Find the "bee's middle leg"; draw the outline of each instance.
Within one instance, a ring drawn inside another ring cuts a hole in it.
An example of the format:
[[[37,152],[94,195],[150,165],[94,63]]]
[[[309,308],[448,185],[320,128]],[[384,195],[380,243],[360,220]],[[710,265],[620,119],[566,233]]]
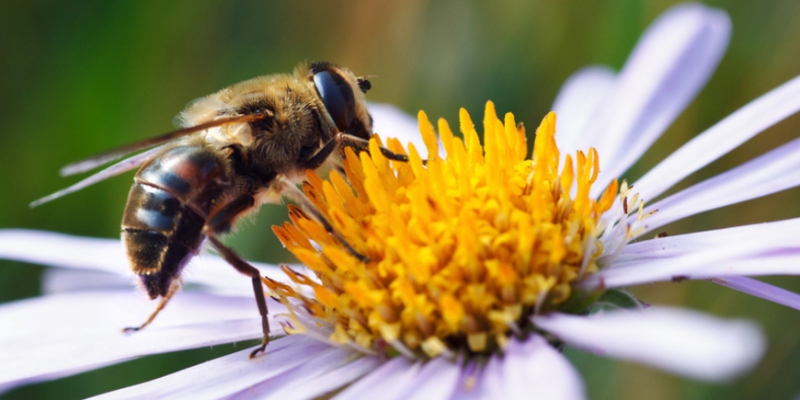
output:
[[[251,359],[259,353],[264,351],[269,342],[269,334],[270,330],[268,318],[268,310],[261,280],[260,271],[242,258],[229,247],[218,239],[217,235],[228,231],[234,220],[243,212],[251,208],[255,203],[254,198],[248,194],[234,200],[212,214],[209,218],[204,232],[214,247],[225,260],[238,271],[243,274],[251,277],[256,301],[262,321],[262,344],[249,355]]]

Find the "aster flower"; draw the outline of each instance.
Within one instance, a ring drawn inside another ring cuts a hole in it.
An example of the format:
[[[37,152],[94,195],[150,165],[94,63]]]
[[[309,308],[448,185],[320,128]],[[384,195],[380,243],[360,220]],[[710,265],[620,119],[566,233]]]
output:
[[[248,349],[146,383],[110,393],[108,397],[163,397],[168,396],[309,398],[340,390],[336,397],[428,398],[507,397],[580,398],[585,395],[581,378],[558,349],[565,344],[614,358],[630,359],[700,379],[722,381],[744,373],[759,360],[765,346],[759,328],[746,321],[724,320],[684,310],[653,306],[646,308],[618,287],[666,280],[705,279],[800,309],[799,296],[744,276],[799,273],[796,234],[800,219],[649,239],[643,236],[665,224],[704,211],[773,193],[800,184],[796,140],[720,175],[649,204],[674,184],[800,108],[800,79],[793,80],[759,98],[693,139],[632,185],[618,179],[663,132],[707,80],[720,59],[729,37],[729,22],[724,13],[698,5],[682,5],[669,10],[649,28],[619,75],[601,67],[582,70],[569,80],[535,134],[532,156],[527,154],[526,130],[508,113],[501,121],[489,102],[483,117],[483,145],[468,113],[462,109],[458,125],[464,139],[456,137],[446,122],[438,121],[436,132],[424,113],[419,116],[420,139],[407,136],[403,117],[373,107],[377,130],[393,151],[407,152],[400,144],[410,141],[408,163],[389,162],[377,150],[368,155],[346,151],[345,177],[333,172],[328,182],[311,173],[304,190],[349,246],[332,237],[301,209],[290,207],[291,221],[274,230],[304,266],[260,266],[272,295],[270,322],[290,335],[273,341],[264,356],[248,359]],[[0,306],[0,325],[13,328],[0,331],[0,359],[16,361],[0,363],[0,390],[96,368],[143,355],[259,338],[262,327],[252,304],[250,282],[212,256],[199,257],[184,277],[190,289],[176,296],[152,327],[132,335],[120,335],[119,328],[146,317],[150,307],[127,288],[126,264],[120,242],[30,231],[0,230],[0,256],[59,267],[48,272],[44,297]]]

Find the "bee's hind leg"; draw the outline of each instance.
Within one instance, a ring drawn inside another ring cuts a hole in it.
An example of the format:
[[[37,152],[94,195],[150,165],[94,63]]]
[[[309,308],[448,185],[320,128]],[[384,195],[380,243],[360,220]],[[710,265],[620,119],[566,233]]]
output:
[[[156,308],[147,319],[146,321],[137,327],[127,327],[123,329],[123,332],[127,333],[139,331],[149,325],[156,317],[165,307],[175,293],[181,288],[180,281],[176,280],[171,283],[168,291],[166,295],[161,297],[158,304]]]
[[[254,358],[258,353],[264,352],[269,342],[269,334],[270,330],[268,318],[268,310],[261,280],[260,271],[242,258],[230,248],[218,239],[217,234],[228,231],[232,223],[241,213],[251,208],[254,204],[254,198],[249,195],[244,195],[229,203],[210,216],[204,232],[214,247],[225,260],[238,271],[243,274],[251,277],[256,301],[261,318],[263,335],[261,345],[250,353],[250,358]]]

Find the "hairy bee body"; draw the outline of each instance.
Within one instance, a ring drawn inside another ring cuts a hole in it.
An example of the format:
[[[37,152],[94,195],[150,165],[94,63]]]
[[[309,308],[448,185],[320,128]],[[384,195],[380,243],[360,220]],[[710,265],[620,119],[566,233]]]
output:
[[[173,147],[143,166],[136,175],[123,216],[122,225],[122,240],[133,272],[140,276],[144,287],[151,298],[166,296],[173,280],[179,277],[184,266],[198,251],[205,237],[202,231],[213,208],[226,203],[232,194],[230,169],[216,151],[201,145]]]
[[[339,238],[332,226],[296,186],[306,170],[318,168],[347,146],[367,151],[373,121],[367,111],[364,94],[371,86],[368,80],[357,77],[345,68],[322,62],[299,66],[292,75],[284,74],[263,76],[239,83],[193,102],[179,115],[183,128],[160,136],[122,147],[64,167],[61,174],[70,175],[87,171],[137,151],[160,146],[124,160],[70,187],[33,202],[35,206],[81,189],[94,183],[140,166],[130,191],[122,222],[122,239],[132,271],[138,275],[150,299],[161,298],[158,307],[143,324],[125,331],[134,331],[146,327],[165,306],[179,287],[182,270],[207,239],[231,266],[251,279],[263,329],[262,345],[252,352],[251,357],[264,350],[269,340],[268,309],[262,285],[270,280],[263,280],[259,271],[219,240],[218,236],[227,232],[244,215],[257,209],[262,204],[279,200],[282,195],[288,195],[314,215],[332,235]],[[407,157],[381,148],[383,155],[399,161],[407,161]]]
[[[194,101],[180,116],[186,126],[196,126],[226,115],[243,115],[267,112],[269,117],[250,122],[214,127],[179,141],[141,167],[130,192],[122,223],[122,237],[132,271],[140,276],[142,284],[151,298],[168,295],[172,282],[179,277],[183,268],[198,251],[205,238],[204,230],[211,230],[215,234],[225,233],[239,215],[280,197],[281,189],[274,183],[277,176],[301,178],[306,168],[317,168],[308,161],[340,131],[365,139],[371,134],[371,120],[363,104],[363,94],[351,88],[357,79],[348,71],[323,63],[298,68],[294,75],[280,74],[259,77],[233,85],[209,96]],[[341,108],[331,111],[329,107],[337,108],[337,103],[324,103],[321,91],[341,90],[346,90]],[[331,78],[325,82],[329,87],[323,89],[315,79],[316,74],[328,74],[339,80],[341,87],[330,87]],[[243,196],[254,199],[244,209],[236,208],[233,212],[222,209]],[[224,222],[214,225],[210,219],[215,215]]]

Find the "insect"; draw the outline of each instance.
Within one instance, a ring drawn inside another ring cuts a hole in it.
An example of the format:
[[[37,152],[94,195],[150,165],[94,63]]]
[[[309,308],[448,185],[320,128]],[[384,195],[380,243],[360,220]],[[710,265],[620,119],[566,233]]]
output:
[[[109,151],[65,167],[60,171],[64,176],[85,172],[137,151],[151,149],[121,161],[65,189],[31,203],[32,207],[76,191],[100,181],[138,167],[122,219],[122,240],[132,271],[139,276],[142,286],[151,299],[161,298],[157,307],[144,324],[125,331],[136,331],[148,325],[179,289],[181,272],[190,259],[195,256],[206,239],[232,267],[251,278],[263,329],[262,344],[250,354],[251,358],[265,350],[269,340],[268,312],[259,271],[219,240],[219,236],[229,231],[242,216],[259,208],[262,204],[277,202],[283,196],[288,196],[310,212],[332,234],[338,237],[330,224],[314,208],[297,185],[307,169],[317,169],[328,161],[335,163],[345,145],[365,152],[372,132],[372,119],[367,110],[364,95],[372,86],[367,79],[357,77],[348,69],[324,61],[308,65],[302,64],[291,74],[268,75],[241,82],[194,101],[179,116],[185,128]],[[406,156],[381,148],[382,153],[392,160],[407,161]]]

